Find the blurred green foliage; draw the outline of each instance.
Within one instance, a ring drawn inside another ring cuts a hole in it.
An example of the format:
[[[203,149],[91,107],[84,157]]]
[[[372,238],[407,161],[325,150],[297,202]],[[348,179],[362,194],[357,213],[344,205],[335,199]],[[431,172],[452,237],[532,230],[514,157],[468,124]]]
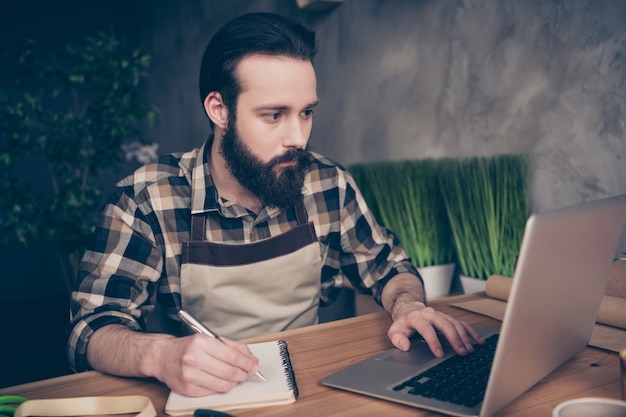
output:
[[[10,48],[6,65],[15,72],[13,79],[7,81],[8,87],[0,91],[0,247],[8,245],[28,245],[34,242],[50,242],[58,251],[65,279],[70,287],[76,276],[80,256],[97,223],[102,206],[99,178],[105,172],[120,172],[127,160],[122,146],[133,143],[150,144],[140,129],[156,121],[157,111],[140,96],[140,83],[147,75],[146,71],[150,63],[150,56],[129,48],[112,33],[102,32],[77,45],[68,45],[58,48],[45,48],[26,40]]]
[[[455,262],[455,249],[442,195],[439,188],[440,164],[438,160],[425,159],[421,160],[390,161],[356,164],[348,167],[358,185],[368,205],[379,222],[398,236],[403,247],[417,267],[423,267],[446,264]]]
[[[463,275],[474,278],[485,279],[494,274],[513,277],[516,263],[529,213],[529,204],[528,162],[526,157],[521,155],[496,155],[491,157],[478,157],[459,159],[450,159],[442,161],[441,189],[449,219],[460,267]]]

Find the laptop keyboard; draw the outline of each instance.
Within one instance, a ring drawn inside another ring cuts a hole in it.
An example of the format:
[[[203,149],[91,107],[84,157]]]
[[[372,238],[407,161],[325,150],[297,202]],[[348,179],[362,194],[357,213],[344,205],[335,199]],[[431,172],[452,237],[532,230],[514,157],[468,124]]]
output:
[[[454,356],[394,387],[395,392],[408,389],[407,393],[469,407],[474,407],[480,403],[484,396],[499,334],[494,334],[486,339],[485,345],[474,345],[474,352],[466,356]]]

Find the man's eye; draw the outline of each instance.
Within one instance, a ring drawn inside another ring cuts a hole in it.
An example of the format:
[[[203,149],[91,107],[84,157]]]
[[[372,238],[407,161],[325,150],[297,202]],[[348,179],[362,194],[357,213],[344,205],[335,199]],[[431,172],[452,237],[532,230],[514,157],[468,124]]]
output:
[[[315,111],[311,109],[310,109],[302,112],[302,114],[305,118],[309,118],[313,116],[315,113]]]
[[[278,112],[276,113],[274,113],[265,115],[266,118],[272,121],[275,121],[279,119],[282,115],[282,113]]]

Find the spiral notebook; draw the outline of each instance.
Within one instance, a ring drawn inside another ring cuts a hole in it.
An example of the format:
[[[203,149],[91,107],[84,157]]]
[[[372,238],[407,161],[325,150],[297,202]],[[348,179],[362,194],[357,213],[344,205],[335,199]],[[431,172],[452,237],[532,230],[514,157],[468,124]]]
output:
[[[170,415],[178,415],[191,414],[198,409],[210,409],[223,411],[228,409],[259,407],[264,406],[287,404],[295,402],[298,396],[298,390],[294,373],[292,368],[287,345],[284,340],[256,343],[248,345],[251,351],[259,360],[260,371],[266,377],[267,383],[252,376],[246,381],[238,385],[228,393],[216,394],[200,397],[188,397],[171,391],[165,406],[165,412]]]

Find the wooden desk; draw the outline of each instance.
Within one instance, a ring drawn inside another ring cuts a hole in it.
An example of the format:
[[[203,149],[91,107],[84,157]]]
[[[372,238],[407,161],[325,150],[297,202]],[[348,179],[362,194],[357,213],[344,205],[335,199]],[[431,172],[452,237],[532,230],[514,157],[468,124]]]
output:
[[[438,414],[325,387],[318,383],[323,377],[337,370],[391,347],[386,335],[390,321],[386,313],[382,312],[259,337],[247,340],[253,342],[284,338],[288,344],[300,392],[300,396],[296,403],[289,405],[230,411],[236,416],[359,416],[395,417],[410,416],[434,416]],[[617,354],[594,348],[588,347],[500,412],[499,416],[510,416],[549,417],[554,407],[564,400],[586,396],[595,396],[620,399],[619,365]],[[159,416],[164,416],[163,409],[169,390],[156,380],[112,377],[93,371],[34,382],[1,389],[0,394],[20,394],[32,399],[103,395],[145,395],[151,398]],[[500,323],[493,319],[447,305],[445,299],[434,303],[438,309],[475,325],[499,327]],[[466,295],[453,299],[472,299],[481,295]]]

